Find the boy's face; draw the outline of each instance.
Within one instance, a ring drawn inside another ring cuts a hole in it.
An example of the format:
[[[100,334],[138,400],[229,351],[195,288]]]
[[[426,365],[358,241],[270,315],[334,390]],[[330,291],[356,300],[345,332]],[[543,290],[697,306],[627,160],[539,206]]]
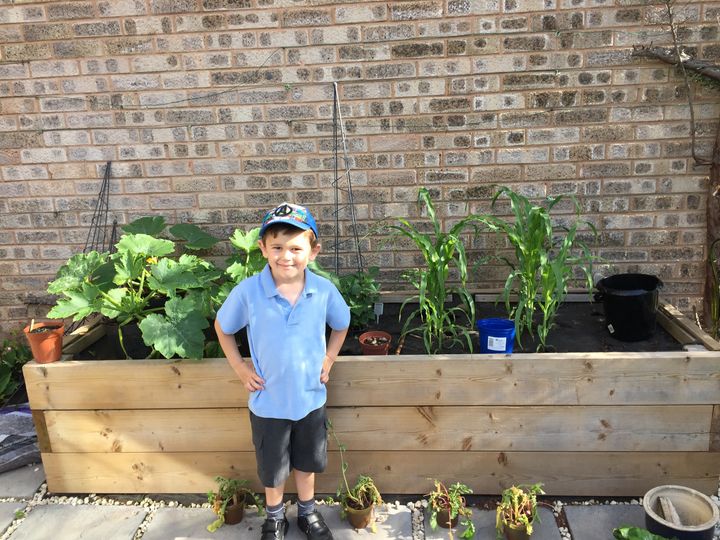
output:
[[[259,242],[259,246],[263,255],[268,261],[274,280],[278,283],[287,283],[302,280],[304,276],[304,271],[308,264],[315,259],[320,250],[320,243],[312,247],[309,236],[313,233],[299,229],[294,229],[287,231],[267,231]]]

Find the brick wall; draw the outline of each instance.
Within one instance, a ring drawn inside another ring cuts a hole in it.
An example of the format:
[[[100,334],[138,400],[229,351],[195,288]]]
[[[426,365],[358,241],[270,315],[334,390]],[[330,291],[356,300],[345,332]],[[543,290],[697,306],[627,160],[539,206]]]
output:
[[[121,224],[143,215],[162,214],[171,222],[192,221],[225,238],[236,227],[256,226],[263,210],[285,199],[308,204],[320,219],[326,239],[333,236],[332,83],[337,80],[352,167],[351,177],[359,230],[365,231],[382,217],[419,215],[415,202],[418,186],[432,187],[444,220],[488,209],[492,183],[502,183],[538,196],[571,192],[579,198],[586,218],[597,226],[602,244],[598,251],[617,271],[634,270],[658,274],[666,282],[665,296],[685,310],[701,306],[708,169],[692,162],[685,86],[670,66],[630,56],[634,44],[669,44],[662,8],[642,0],[444,0],[377,2],[265,0],[90,0],[41,2],[0,0],[0,324],[5,334],[32,316],[43,314],[45,285],[63,261],[83,248],[107,160],[112,161],[110,213]],[[718,32],[719,3],[698,1],[676,6],[683,40],[702,58],[716,61],[720,55]],[[693,84],[700,154],[708,154],[719,113],[718,93]],[[368,263],[381,264],[385,281],[395,281],[401,268],[417,264],[413,251],[387,250],[376,236],[362,241]],[[472,286],[499,286],[504,272],[490,268]],[[486,237],[475,244],[479,252],[493,251],[498,241]],[[347,209],[341,212],[340,235],[351,232]],[[227,246],[220,246],[214,255],[222,259]]]

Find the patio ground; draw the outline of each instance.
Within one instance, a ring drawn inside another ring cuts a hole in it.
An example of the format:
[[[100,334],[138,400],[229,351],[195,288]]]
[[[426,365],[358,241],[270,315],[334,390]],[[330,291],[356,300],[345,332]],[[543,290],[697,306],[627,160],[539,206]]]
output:
[[[238,525],[224,526],[214,533],[207,532],[206,527],[213,519],[213,514],[203,495],[191,494],[165,495],[93,495],[57,496],[47,492],[42,465],[36,464],[0,474],[0,540],[76,540],[80,539],[115,540],[249,540],[258,538],[262,519],[253,511]],[[541,521],[533,535],[533,540],[611,540],[613,528],[622,525],[644,526],[644,515],[639,499],[616,501],[574,498],[549,501],[549,506],[541,508]],[[389,539],[404,540],[438,540],[449,537],[446,530],[432,531],[423,515],[423,502],[419,496],[395,501],[392,497],[377,515],[377,530],[374,534],[368,530],[356,531],[340,518],[338,505],[320,505],[321,509],[337,540],[350,540],[365,536],[377,540]],[[474,503],[473,518],[477,532],[475,538],[479,540],[495,539],[494,516],[491,498],[477,497],[470,500]],[[295,505],[289,505],[288,512],[291,524],[287,540],[302,540],[302,536],[294,525]],[[720,527],[715,530],[715,540],[720,539]],[[712,498],[719,503],[717,493]]]

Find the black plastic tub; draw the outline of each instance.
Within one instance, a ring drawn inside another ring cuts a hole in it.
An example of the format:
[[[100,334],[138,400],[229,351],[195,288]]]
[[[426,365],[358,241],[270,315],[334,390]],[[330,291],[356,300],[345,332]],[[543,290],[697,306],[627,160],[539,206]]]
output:
[[[614,275],[601,279],[596,285],[598,292],[595,296],[596,300],[602,301],[606,320],[606,327],[612,336],[623,341],[639,341],[649,338],[655,331],[659,289],[664,285],[656,276],[644,274],[628,273]]]

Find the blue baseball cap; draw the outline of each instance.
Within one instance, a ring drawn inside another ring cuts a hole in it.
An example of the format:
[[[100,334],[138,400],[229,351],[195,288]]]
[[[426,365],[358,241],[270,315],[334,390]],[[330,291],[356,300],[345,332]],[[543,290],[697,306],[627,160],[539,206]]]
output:
[[[263,219],[259,235],[261,238],[269,226],[279,223],[286,223],[302,230],[312,230],[316,238],[319,238],[317,227],[315,220],[311,214],[306,208],[302,206],[284,202],[275,208],[267,212]]]

